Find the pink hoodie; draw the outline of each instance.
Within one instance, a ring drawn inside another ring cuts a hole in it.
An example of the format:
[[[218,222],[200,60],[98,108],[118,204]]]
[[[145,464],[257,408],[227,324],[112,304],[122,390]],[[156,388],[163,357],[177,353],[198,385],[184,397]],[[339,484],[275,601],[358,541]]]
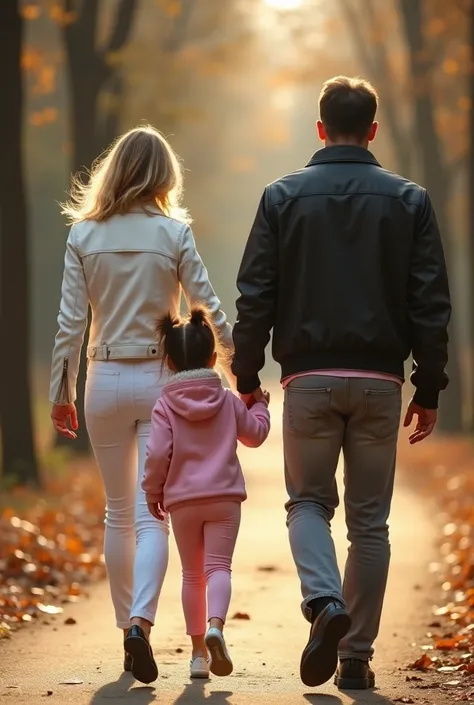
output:
[[[160,503],[166,511],[176,509],[178,505],[202,500],[217,501],[230,499],[243,502],[246,498],[245,482],[237,454],[237,440],[249,447],[258,447],[266,440],[270,429],[270,417],[266,402],[258,402],[249,410],[243,402],[229,390],[223,388],[219,375],[211,369],[177,373],[165,387],[153,410],[142,487],[149,503]]]

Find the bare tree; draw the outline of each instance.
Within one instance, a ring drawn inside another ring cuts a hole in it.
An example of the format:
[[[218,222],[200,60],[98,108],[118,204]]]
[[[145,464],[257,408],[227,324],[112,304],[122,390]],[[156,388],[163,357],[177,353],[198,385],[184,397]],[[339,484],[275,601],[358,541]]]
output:
[[[3,477],[16,484],[40,484],[35,449],[31,408],[31,390],[29,380],[29,299],[30,295],[29,278],[27,214],[23,168],[22,139],[23,97],[21,67],[23,24],[16,1],[0,2],[0,25],[2,29],[2,40],[0,44],[0,58],[3,69],[2,78],[3,102],[1,116],[2,133],[6,136],[2,146],[3,167],[0,171],[1,296],[1,318],[2,334],[1,357],[1,397],[2,465]]]
[[[123,103],[125,84],[120,61],[111,61],[110,58],[122,51],[129,41],[136,16],[138,0],[120,0],[115,11],[114,26],[104,46],[98,46],[97,37],[101,4],[100,0],[65,0],[65,9],[68,14],[74,12],[74,21],[65,24],[63,30],[71,89],[71,116],[73,151],[71,161],[71,171],[75,173],[83,169],[89,169],[95,158],[117,137],[120,130],[120,110]],[[86,375],[86,354],[84,345],[77,383],[77,407],[80,430],[76,441],[72,442],[61,436],[57,436],[57,445],[66,445],[78,453],[88,452],[90,443],[86,431],[84,412],[84,398]],[[184,41],[196,0],[183,0],[180,14],[172,21],[170,32],[164,43],[164,49],[168,56],[176,52]],[[105,109],[100,99],[107,96]],[[89,313],[89,325],[86,332],[86,340],[89,334],[90,320]]]
[[[470,275],[469,281],[470,287],[469,303],[470,305],[470,392],[469,396],[471,416],[470,431],[474,433],[474,198],[471,197],[474,192],[474,0],[469,0],[469,36],[471,55],[469,70],[470,121],[469,124],[469,151],[468,174],[468,192],[471,196],[468,198],[469,218],[469,259],[470,265],[469,269]]]
[[[98,47],[97,39],[101,0],[65,0],[65,10],[68,15],[74,14],[74,21],[65,23],[63,30],[70,82],[72,143],[71,170],[73,174],[85,168],[89,169],[96,158],[117,136],[119,129],[119,110],[123,95],[124,85],[120,63],[110,61],[110,56],[121,51],[129,39],[137,7],[137,0],[120,0],[117,7],[114,27],[104,47]],[[84,414],[84,398],[86,375],[86,354],[84,345],[77,384],[77,405],[79,425],[78,439],[73,442],[59,435],[56,442],[58,446],[66,445],[78,453],[89,452],[89,443]],[[100,98],[103,91],[109,92],[108,111],[101,111]],[[89,334],[89,325],[86,332],[86,340]]]
[[[452,266],[452,242],[450,236],[448,212],[450,195],[450,168],[444,157],[441,141],[436,132],[434,117],[433,84],[433,67],[428,60],[422,30],[422,0],[398,0],[409,56],[410,73],[412,85],[412,98],[414,106],[414,129],[422,167],[424,183],[433,201],[444,243],[448,267]],[[440,419],[440,429],[447,432],[462,431],[462,409],[463,389],[461,382],[459,350],[454,326],[451,325],[450,336],[451,340],[449,369],[450,383],[443,397]]]
[[[340,4],[348,26],[352,34],[356,51],[369,78],[374,81],[381,99],[380,109],[388,129],[394,149],[398,172],[405,176],[409,177],[412,172],[413,155],[412,148],[412,136],[409,129],[404,126],[400,117],[399,100],[397,89],[397,83],[391,79],[391,74],[386,42],[368,42],[367,33],[373,34],[377,29],[377,15],[374,7],[373,0],[365,0],[356,8],[351,0],[340,0]]]

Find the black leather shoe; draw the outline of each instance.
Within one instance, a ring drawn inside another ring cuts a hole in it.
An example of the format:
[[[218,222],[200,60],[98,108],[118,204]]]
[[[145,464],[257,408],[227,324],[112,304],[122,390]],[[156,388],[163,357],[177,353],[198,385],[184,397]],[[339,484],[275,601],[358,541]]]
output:
[[[125,651],[124,654],[123,670],[126,672],[131,672],[132,670],[132,666],[133,660],[131,655]]]
[[[124,642],[124,647],[126,651],[130,656],[132,660],[131,667],[131,671],[135,679],[145,684],[149,684],[158,678],[158,669],[154,659],[152,649],[144,632],[139,626],[134,625],[128,629]]]
[[[300,667],[300,674],[302,682],[306,685],[312,687],[324,684],[332,677],[336,670],[338,661],[338,648],[340,640],[347,634],[351,625],[350,617],[344,607],[336,602],[332,602],[321,611],[314,621],[311,628],[309,641],[302,655]]]
[[[375,676],[374,672],[370,667],[368,662],[353,658],[342,660],[338,668],[334,681],[335,685],[341,690],[358,690],[371,689],[375,687]]]

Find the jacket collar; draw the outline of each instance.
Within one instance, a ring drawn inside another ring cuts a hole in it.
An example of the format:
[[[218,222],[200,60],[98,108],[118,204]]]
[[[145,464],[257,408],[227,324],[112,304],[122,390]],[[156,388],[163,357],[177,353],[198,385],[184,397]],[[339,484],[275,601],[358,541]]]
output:
[[[373,164],[380,167],[379,163],[370,151],[362,147],[350,145],[335,145],[319,149],[312,157],[310,161],[306,165],[307,167],[322,163],[339,162],[356,162]]]
[[[203,368],[199,369],[194,369],[172,374],[168,382],[169,385],[177,383],[187,382],[197,380],[212,379],[221,381],[220,375],[212,368]]]

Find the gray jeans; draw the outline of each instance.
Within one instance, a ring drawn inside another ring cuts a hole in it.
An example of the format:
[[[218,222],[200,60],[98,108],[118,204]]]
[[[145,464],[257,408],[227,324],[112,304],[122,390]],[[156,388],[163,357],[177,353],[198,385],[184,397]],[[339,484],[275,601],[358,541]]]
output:
[[[345,378],[318,376],[305,376],[290,382],[285,392],[283,430],[286,484],[289,497],[287,505],[290,544],[300,580],[303,598],[302,609],[306,619],[310,619],[309,602],[315,598],[332,596],[346,605],[352,619],[352,626],[347,636],[340,644],[340,658],[370,659],[373,654],[373,644],[378,634],[390,560],[390,547],[387,521],[389,516],[394,482],[397,440],[401,413],[401,388],[396,382],[359,378]],[[342,587],[330,525],[339,500],[335,476],[341,449],[344,457],[344,501],[350,546]]]

